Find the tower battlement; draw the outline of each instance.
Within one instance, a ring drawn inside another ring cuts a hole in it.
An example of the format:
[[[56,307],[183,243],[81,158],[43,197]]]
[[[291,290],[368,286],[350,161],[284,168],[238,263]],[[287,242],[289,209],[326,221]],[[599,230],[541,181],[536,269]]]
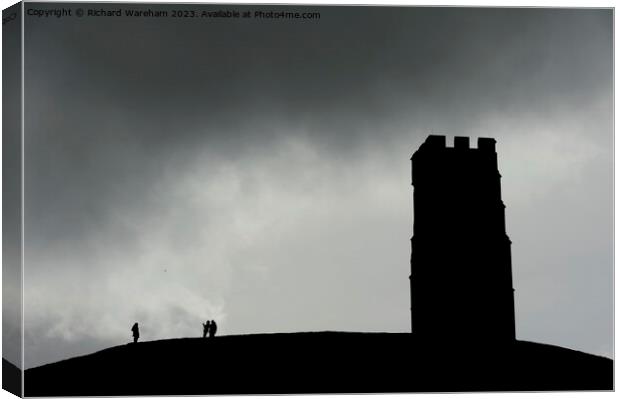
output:
[[[455,136],[453,147],[447,147],[446,140],[446,136],[440,135],[429,135],[426,140],[419,149],[430,150],[452,149],[461,150],[477,150],[481,152],[491,152],[495,153],[495,146],[496,140],[492,138],[480,137],[477,140],[477,148],[470,147],[470,138],[462,136]]]
[[[470,147],[470,137],[454,136],[454,146],[449,148],[446,144],[446,136],[438,135],[429,135],[416,152],[411,156],[412,166],[412,185],[415,185],[416,181],[431,176],[435,179],[446,181],[455,179],[460,179],[469,183],[486,177],[484,184],[491,184],[488,180],[494,180],[501,176],[498,171],[496,147],[496,140],[492,138],[482,137],[477,138],[477,148]],[[473,179],[474,175],[478,178]]]

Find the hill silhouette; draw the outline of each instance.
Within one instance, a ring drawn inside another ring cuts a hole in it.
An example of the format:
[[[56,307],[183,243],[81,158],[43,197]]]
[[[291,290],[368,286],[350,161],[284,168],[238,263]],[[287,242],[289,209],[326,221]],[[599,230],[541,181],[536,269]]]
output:
[[[494,346],[483,346],[465,341],[446,342],[417,340],[409,333],[308,332],[302,333],[264,334],[174,339],[126,344],[87,355],[25,370],[25,396],[159,395],[338,393],[421,392],[585,390],[613,390],[613,362],[609,359],[555,346],[523,341]]]
[[[17,396],[21,396],[21,384],[22,374],[20,369],[12,363],[2,357],[2,389],[3,389]]]

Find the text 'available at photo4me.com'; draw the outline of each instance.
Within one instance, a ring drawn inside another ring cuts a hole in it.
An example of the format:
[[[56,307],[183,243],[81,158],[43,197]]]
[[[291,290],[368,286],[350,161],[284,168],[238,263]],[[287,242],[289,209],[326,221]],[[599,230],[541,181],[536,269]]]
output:
[[[123,7],[104,8],[98,7],[89,7],[82,4],[74,7],[50,8],[30,7],[26,8],[26,16],[30,18],[39,18],[43,19],[54,18],[148,18],[205,19],[209,20],[218,19],[248,19],[272,21],[277,20],[317,21],[321,19],[321,13],[316,11],[310,11],[263,9],[244,9],[224,8],[218,9],[182,8],[174,9]]]

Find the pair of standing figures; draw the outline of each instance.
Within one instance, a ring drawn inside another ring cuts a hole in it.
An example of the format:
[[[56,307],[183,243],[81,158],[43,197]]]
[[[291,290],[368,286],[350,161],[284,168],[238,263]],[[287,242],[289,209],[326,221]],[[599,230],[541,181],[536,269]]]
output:
[[[207,321],[206,323],[202,323],[203,327],[203,338],[207,338],[207,334],[210,337],[214,337],[216,333],[217,329],[217,325],[215,321],[211,320],[212,321]]]

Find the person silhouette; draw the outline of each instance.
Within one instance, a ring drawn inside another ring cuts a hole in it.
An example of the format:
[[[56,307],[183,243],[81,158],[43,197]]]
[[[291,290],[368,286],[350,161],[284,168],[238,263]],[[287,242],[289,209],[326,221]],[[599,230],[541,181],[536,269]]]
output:
[[[202,323],[203,327],[203,338],[207,338],[206,337],[210,330],[211,326],[211,322],[209,321],[205,322],[207,323]]]
[[[134,343],[138,343],[137,342],[139,338],[139,329],[137,321],[130,330],[134,333],[133,334]]]
[[[212,319],[211,323],[211,327],[209,331],[209,335],[210,337],[214,337],[216,335],[217,329],[217,325],[214,319],[213,321]]]

